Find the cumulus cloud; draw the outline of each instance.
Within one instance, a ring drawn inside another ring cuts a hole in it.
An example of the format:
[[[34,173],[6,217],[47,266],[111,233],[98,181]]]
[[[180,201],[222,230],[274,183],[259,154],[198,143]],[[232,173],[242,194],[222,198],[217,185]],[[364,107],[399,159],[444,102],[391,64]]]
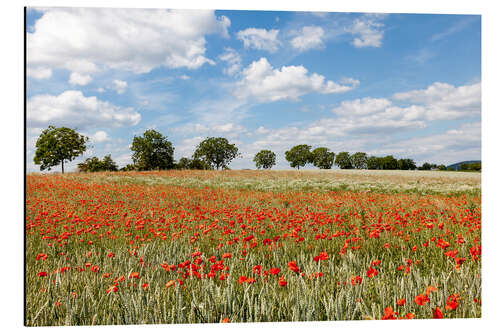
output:
[[[270,30],[253,28],[248,28],[237,33],[237,38],[243,41],[245,48],[252,48],[260,50],[264,50],[272,53],[277,51],[281,43],[278,39],[279,30],[273,29]]]
[[[59,8],[39,8],[43,16],[35,22],[33,32],[27,32],[27,64],[32,77],[49,78],[48,69],[61,68],[82,74],[87,74],[108,68],[129,71],[136,73],[146,73],[157,67],[180,68],[196,69],[206,63],[214,63],[205,56],[206,34],[219,34],[228,38],[227,29],[230,25],[230,20],[224,16],[216,17],[214,11],[206,10],[129,9],[89,8]]]
[[[232,76],[240,71],[241,65],[241,59],[240,55],[233,49],[228,47],[224,48],[225,52],[219,56],[219,59],[227,63],[228,65],[227,67],[223,69],[224,74],[231,76]]]
[[[384,31],[380,29],[385,25],[379,21],[386,16],[383,14],[366,14],[361,17],[355,20],[351,26],[346,28],[346,31],[357,37],[355,37],[353,41],[353,45],[358,48],[369,47],[381,47]]]
[[[297,36],[292,39],[290,43],[291,43],[292,47],[301,51],[305,51],[311,49],[315,49],[324,47],[322,39],[324,36],[324,31],[321,27],[315,26],[304,26],[301,31],[297,33]]]
[[[384,155],[385,154],[391,154],[412,156],[419,161],[439,161],[439,163],[450,164],[460,161],[471,159],[481,159],[481,122],[465,123],[458,128],[448,130],[442,133],[426,136],[416,137],[406,140],[386,144],[383,148],[373,151],[373,153]]]
[[[349,85],[343,85],[329,80],[325,80],[325,77],[316,73],[308,74],[308,70],[302,66],[284,66],[280,69],[274,69],[269,63],[266,58],[262,58],[258,61],[255,61],[242,71],[243,76],[242,80],[237,83],[236,95],[240,98],[244,98],[253,97],[262,102],[269,102],[281,100],[299,100],[300,96],[311,92],[315,92],[325,94],[340,93],[348,91],[353,89],[359,85],[359,81],[352,79],[347,79],[352,83]]]
[[[81,91],[69,90],[56,96],[44,94],[31,97],[27,103],[27,127],[45,127],[49,125],[64,126],[82,129],[92,127],[109,127],[132,126],[138,124],[141,118],[140,114],[130,107],[122,107],[116,106],[106,101],[102,101],[93,96],[89,97],[85,97]]]
[[[124,93],[126,88],[127,88],[127,82],[120,80],[116,79],[114,80],[113,81],[113,90],[115,90],[118,94],[122,94]]]
[[[92,81],[92,77],[91,76],[87,74],[83,74],[83,75],[77,72],[72,72],[71,74],[68,82],[72,85],[79,85],[84,86],[91,82]]]
[[[27,70],[27,76],[30,77],[37,79],[46,79],[51,77],[52,75],[52,71],[50,68],[44,67],[28,67]]]
[[[94,134],[89,136],[90,140],[96,143],[99,143],[109,141],[110,139],[107,133],[106,132],[101,130],[102,131],[98,131]]]
[[[464,117],[477,116],[481,114],[481,82],[478,83],[456,87],[450,84],[437,82],[424,89],[420,90],[416,90],[394,94],[392,98],[402,101],[406,101],[420,105],[425,108],[425,115],[428,120],[438,120],[455,119]]]

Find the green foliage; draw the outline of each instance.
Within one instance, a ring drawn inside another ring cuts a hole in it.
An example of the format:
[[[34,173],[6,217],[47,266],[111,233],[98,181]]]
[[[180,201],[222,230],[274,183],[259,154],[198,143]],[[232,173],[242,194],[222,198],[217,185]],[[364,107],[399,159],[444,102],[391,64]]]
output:
[[[426,162],[421,165],[423,166],[418,167],[418,170],[430,170],[434,167],[436,167],[436,165],[435,164],[431,164],[427,162]]]
[[[351,169],[353,168],[352,163],[350,156],[351,155],[347,152],[342,152],[338,153],[336,158],[335,160],[335,164],[341,169]]]
[[[124,167],[120,168],[120,171],[135,171],[137,170],[135,165],[133,164],[128,164]]]
[[[362,152],[357,152],[351,156],[351,160],[352,166],[356,169],[367,169],[368,158],[366,153]]]
[[[466,171],[470,170],[469,168],[469,164],[465,163],[464,163],[460,165],[460,170],[462,171]]]
[[[212,169],[210,165],[204,161],[196,158],[192,159],[186,157],[182,157],[176,165],[176,169],[183,170],[208,170]]]
[[[393,157],[392,155],[388,155],[388,156],[383,157],[381,161],[381,169],[386,170],[394,170],[398,169],[398,160]]]
[[[321,169],[331,169],[333,165],[335,158],[335,153],[331,152],[329,152],[329,149],[325,147],[320,147],[315,149],[311,152],[312,160],[313,165]]]
[[[259,169],[263,168],[266,169],[271,169],[276,163],[276,154],[273,152],[269,150],[261,150],[261,151],[257,153],[254,157],[253,161],[256,163],[256,167]]]
[[[36,143],[36,150],[34,158],[34,163],[40,166],[40,170],[51,170],[52,167],[61,163],[61,168],[63,174],[64,172],[64,160],[71,161],[78,156],[82,154],[86,151],[86,142],[88,141],[88,137],[81,135],[74,130],[66,127],[57,128],[53,126],[50,126],[41,133]]]
[[[371,170],[375,170],[380,169],[380,162],[378,157],[374,156],[370,156],[367,160],[367,169]]]
[[[411,159],[400,159],[397,161],[398,169],[403,170],[414,170],[416,169],[416,165],[414,161]]]
[[[78,164],[78,170],[81,172],[88,172],[111,171],[117,171],[118,169],[116,163],[112,160],[110,155],[106,155],[102,161],[95,157],[88,158],[83,162]]]
[[[234,144],[230,144],[226,138],[218,137],[219,138],[211,137],[202,141],[197,147],[193,155],[193,159],[200,159],[209,165],[213,168],[214,167],[218,170],[221,168],[226,169],[228,168],[228,164],[235,158],[239,156],[238,149]]]
[[[442,165],[438,165],[438,169],[441,171],[446,171],[447,169],[445,165],[441,164]]]
[[[131,149],[133,151],[132,160],[133,160],[137,170],[157,170],[172,169],[174,166],[174,148],[169,140],[160,133],[154,130],[148,130],[144,132],[143,136],[134,136],[134,137]]]
[[[469,165],[469,169],[472,171],[481,171],[481,163],[479,162],[477,163],[472,163]]]
[[[311,163],[312,159],[311,146],[303,144],[304,145],[298,145],[293,147],[288,151],[285,152],[285,159],[289,162],[291,167],[294,168],[300,169],[300,167],[304,167],[307,163]]]

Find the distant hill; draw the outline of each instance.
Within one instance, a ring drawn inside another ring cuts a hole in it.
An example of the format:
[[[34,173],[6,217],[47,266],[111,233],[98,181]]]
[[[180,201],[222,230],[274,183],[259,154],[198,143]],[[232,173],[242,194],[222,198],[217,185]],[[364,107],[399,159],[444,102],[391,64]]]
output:
[[[481,161],[479,160],[471,160],[469,161],[464,161],[460,162],[450,165],[447,166],[447,170],[448,168],[452,168],[456,170],[456,171],[460,169],[460,165],[462,164],[466,164],[481,163]]]

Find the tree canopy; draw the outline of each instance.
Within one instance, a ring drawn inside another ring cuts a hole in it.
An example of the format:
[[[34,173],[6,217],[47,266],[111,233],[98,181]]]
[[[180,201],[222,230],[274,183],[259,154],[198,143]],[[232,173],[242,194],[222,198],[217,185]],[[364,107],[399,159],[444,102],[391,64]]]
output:
[[[193,155],[193,159],[200,159],[206,162],[212,167],[214,167],[218,170],[221,168],[227,168],[229,163],[235,158],[239,156],[238,149],[234,144],[230,144],[226,138],[218,137],[210,137],[202,141],[197,147]]]
[[[132,158],[137,170],[157,170],[172,169],[174,166],[174,148],[169,140],[160,133],[152,129],[144,132],[143,136],[134,136],[133,142],[131,148],[133,152]]]
[[[325,147],[321,147],[314,149],[311,154],[313,165],[321,169],[331,169],[333,165],[335,157],[335,153],[329,151],[329,149]]]
[[[287,161],[289,161],[291,167],[299,169],[312,161],[312,157],[310,149],[311,149],[311,146],[304,144],[300,145],[297,145],[293,147],[288,151],[285,152],[285,157]]]
[[[118,167],[112,159],[110,155],[106,155],[101,161],[98,157],[87,158],[84,162],[78,164],[78,170],[81,172],[88,172],[111,171],[117,171]]]
[[[257,153],[254,157],[253,161],[255,162],[257,168],[259,169],[263,168],[264,169],[269,169],[276,164],[276,154],[273,152],[269,150],[261,150],[261,151]]]
[[[353,168],[352,163],[350,156],[351,155],[347,152],[341,152],[339,153],[338,153],[336,158],[335,163],[340,169],[351,169]]]
[[[357,152],[352,155],[351,156],[351,162],[353,167],[357,169],[367,169],[368,165],[368,157],[366,153],[364,152]]]
[[[66,127],[58,127],[50,126],[41,133],[36,143],[36,150],[34,158],[34,163],[40,166],[40,170],[49,170],[60,163],[62,173],[64,173],[64,161],[71,161],[78,156],[84,153],[87,147],[86,144],[88,137],[81,135],[74,130]]]

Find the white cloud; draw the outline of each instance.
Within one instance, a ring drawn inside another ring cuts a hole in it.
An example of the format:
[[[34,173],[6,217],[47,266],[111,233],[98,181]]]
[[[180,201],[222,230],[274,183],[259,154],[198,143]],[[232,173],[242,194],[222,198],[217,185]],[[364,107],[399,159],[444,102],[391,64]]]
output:
[[[43,16],[35,22],[33,32],[27,32],[27,64],[33,77],[48,77],[46,69],[62,68],[82,74],[86,74],[109,68],[130,71],[137,73],[146,73],[156,67],[165,66],[169,68],[185,67],[193,70],[207,63],[213,64],[213,61],[205,57],[206,34],[219,34],[228,38],[227,29],[230,25],[230,20],[224,16],[216,17],[214,11],[206,10],[129,9],[89,8],[42,8]]]
[[[450,164],[465,160],[476,159],[481,159],[481,122],[462,124],[458,129],[450,129],[443,133],[428,136],[416,137],[406,140],[386,144],[383,148],[375,150],[372,153],[381,155],[390,154],[412,156],[419,162],[427,161],[437,163]]]
[[[436,120],[455,119],[464,117],[477,116],[481,114],[481,82],[478,83],[456,87],[451,84],[436,82],[425,89],[393,94],[393,98],[397,100],[407,101],[422,105],[426,110],[425,115],[428,120]]]
[[[356,36],[353,41],[353,45],[358,48],[367,47],[379,47],[382,45],[382,41],[384,33],[381,29],[384,25],[378,21],[386,16],[382,14],[366,14],[361,17],[354,20],[352,25],[345,30]]]
[[[184,74],[185,75],[180,75],[179,78],[183,80],[188,80],[191,78],[189,76]]]
[[[77,72],[72,72],[71,74],[68,82],[72,85],[79,85],[84,86],[91,82],[92,81],[92,77],[91,76],[87,74],[83,74],[83,75]]]
[[[324,36],[324,31],[321,27],[315,26],[304,26],[301,31],[297,33],[297,36],[292,39],[291,42],[292,47],[301,51],[305,51],[311,49],[315,49],[324,47],[322,39]]]
[[[243,41],[245,48],[254,48],[260,50],[264,50],[272,53],[277,51],[281,43],[277,38],[278,36],[279,30],[273,29],[270,30],[253,28],[248,28],[237,33],[237,38]]]
[[[223,61],[227,62],[228,66],[223,71],[225,74],[231,76],[239,72],[241,67],[241,59],[240,55],[233,49],[229,47],[225,48],[225,52],[219,56],[219,59]]]
[[[112,89],[116,91],[119,94],[123,94],[124,92],[127,87],[127,82],[120,80],[116,79],[114,80],[113,81],[113,87]]]
[[[30,77],[37,79],[46,79],[51,77],[52,75],[52,71],[50,68],[44,67],[28,67],[27,70],[27,76]]]
[[[102,127],[109,126],[113,127],[137,125],[142,117],[130,107],[127,108],[116,106],[108,102],[99,100],[95,96],[89,97],[85,97],[81,91],[68,90],[57,96],[49,95],[37,95],[30,98],[27,103],[27,127],[45,127],[49,125],[76,127],[80,129],[92,127]]]
[[[102,131],[98,131],[94,134],[89,136],[92,141],[96,143],[99,143],[111,140],[106,132],[101,130]]]
[[[345,92],[351,90],[359,85],[359,81],[350,78],[352,85],[344,85],[328,80],[327,82],[324,76],[314,73],[308,75],[308,70],[302,66],[284,66],[280,69],[273,69],[266,58],[262,58],[258,61],[255,61],[242,72],[243,78],[237,85],[236,95],[240,98],[244,98],[253,97],[262,102],[269,102],[281,100],[299,100],[300,96],[311,92],[315,92],[324,94],[339,93]]]

